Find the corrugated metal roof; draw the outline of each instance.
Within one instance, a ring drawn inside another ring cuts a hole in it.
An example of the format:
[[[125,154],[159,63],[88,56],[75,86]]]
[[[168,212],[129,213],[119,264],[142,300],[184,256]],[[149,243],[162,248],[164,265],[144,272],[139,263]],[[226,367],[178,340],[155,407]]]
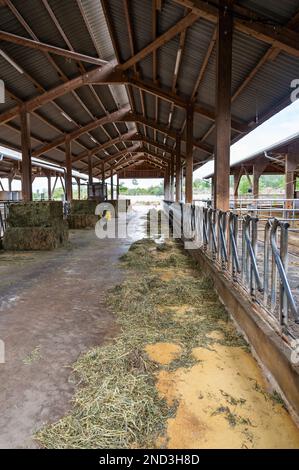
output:
[[[115,54],[107,25],[103,11],[101,3],[99,0],[80,0],[81,5],[85,15],[97,50],[100,58],[102,58],[109,61],[115,58]]]
[[[281,24],[286,24],[289,19],[298,11],[298,2],[295,0],[282,0],[284,1],[276,0],[267,1],[257,0],[240,0],[239,3],[244,6],[255,11],[256,12],[261,15],[271,18]]]
[[[75,51],[110,61],[116,56],[103,9],[100,0],[47,0],[66,37],[66,41],[43,3],[38,0],[30,0],[30,9],[24,0],[13,0],[13,4],[33,32],[33,36],[8,7],[1,7],[0,29],[29,38],[36,37],[41,41],[67,49],[70,44]],[[39,142],[54,139],[59,130],[69,132],[89,122],[95,117],[103,116],[128,103],[126,87],[122,85],[93,86],[97,98],[89,87],[84,87],[57,99],[56,104],[48,103],[37,110],[44,120],[33,116],[33,146],[37,146]],[[51,63],[46,53],[1,41],[0,46],[26,73],[20,74],[0,56],[1,77],[5,82],[7,89],[24,101],[41,93],[41,88],[48,90],[81,73],[94,67],[86,63],[80,65],[75,61],[51,54]],[[299,77],[299,60],[284,53],[279,53],[275,60],[265,63],[234,102],[232,108],[233,117],[246,122],[253,122],[289,95],[291,80]],[[214,24],[200,18],[187,29],[176,86],[177,94],[187,100],[193,91],[215,28]],[[232,94],[234,94],[269,48],[264,43],[235,30],[233,44]],[[138,52],[153,40],[153,0],[132,0],[128,2],[131,28],[134,41],[134,52]],[[240,4],[252,9],[261,17],[265,17],[278,24],[287,24],[299,7],[299,0],[274,0],[270,2],[259,0],[239,1]],[[124,61],[132,56],[123,0],[110,0],[106,3],[120,60]],[[166,92],[172,89],[180,36],[177,35],[157,50],[157,82]],[[198,92],[197,101],[208,108],[215,109],[216,65],[216,52],[214,47]],[[164,0],[161,11],[157,11],[157,36],[166,31],[186,15],[187,11],[172,0]],[[105,131],[99,128],[91,132],[92,136],[99,142],[107,141],[107,131],[112,138],[135,127],[133,123],[105,124]],[[19,132],[10,126],[19,124],[14,120],[11,124],[0,127],[0,141],[16,147],[20,145]],[[153,80],[153,53],[138,63],[137,69],[141,80]],[[204,136],[213,123],[197,113],[194,119],[194,137],[199,140]],[[158,124],[168,126],[171,107],[169,102],[158,98]],[[185,120],[185,111],[174,106],[170,126],[171,131],[182,130]],[[152,94],[143,91],[146,117],[152,120],[156,118],[156,100]],[[94,146],[89,135],[82,135],[73,146],[74,155]],[[139,89],[131,87],[137,114],[143,113]],[[145,132],[149,138],[164,142],[164,135],[149,128]],[[62,151],[52,150],[47,154],[58,161],[63,161]],[[193,151],[195,160],[206,159],[207,154],[197,149]],[[5,104],[0,106],[1,112],[14,106],[14,101],[8,98]],[[215,130],[207,137],[206,142],[213,145],[215,140]],[[166,139],[167,145],[173,145],[173,139]],[[143,126],[138,124],[139,131],[144,133]],[[69,116],[72,122],[65,118],[63,112]],[[115,146],[108,151],[117,152]],[[79,162],[77,168],[85,168]],[[238,135],[233,131],[233,139]],[[123,144],[119,144],[118,148],[123,148]]]

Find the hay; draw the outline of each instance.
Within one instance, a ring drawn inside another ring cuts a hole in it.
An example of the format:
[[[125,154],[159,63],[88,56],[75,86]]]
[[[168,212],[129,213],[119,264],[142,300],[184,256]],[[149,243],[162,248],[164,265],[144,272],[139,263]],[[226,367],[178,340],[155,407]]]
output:
[[[87,215],[87,214],[91,215],[95,215],[95,210],[99,202],[94,200],[73,200],[71,203],[71,214],[74,215]]]
[[[70,229],[79,229],[92,228],[94,229],[99,219],[99,216],[88,214],[76,214],[72,215],[73,214],[69,215],[67,220]]]
[[[115,313],[121,333],[115,341],[103,347],[97,347],[80,357],[73,369],[79,384],[74,400],[74,406],[69,415],[38,432],[37,439],[46,448],[151,448],[156,446],[157,439],[165,432],[167,420],[176,413],[175,405],[171,408],[159,397],[155,385],[155,374],[162,369],[171,370],[183,367],[191,367],[195,360],[191,350],[195,347],[200,346],[210,347],[216,341],[206,335],[216,329],[222,332],[223,336],[219,343],[247,347],[243,339],[231,326],[228,315],[218,299],[209,280],[203,277],[193,277],[194,264],[175,242],[168,242],[160,246],[151,240],[146,239],[133,244],[122,260],[123,266],[128,269],[128,275],[125,281],[110,291],[107,301]],[[145,345],[165,342],[179,345],[182,351],[182,355],[167,365],[160,365],[150,360],[145,352]],[[176,267],[190,268],[190,272],[169,282],[165,282],[152,271],[159,259],[165,263],[169,255]],[[170,306],[179,306],[188,303],[191,307],[183,322],[176,317]],[[161,306],[167,306],[161,314]]]
[[[10,227],[48,227],[53,225],[53,221],[56,222],[63,219],[63,209],[62,202],[56,201],[36,201],[38,202],[15,203],[9,204],[9,213],[7,221]]]
[[[100,202],[93,200],[73,200],[71,203],[71,210],[68,216],[68,224],[70,229],[79,229],[92,228],[94,229],[96,224],[100,217],[94,214],[97,206]]]
[[[51,250],[65,244],[68,239],[68,228],[67,224],[63,219],[63,213],[62,202],[44,201],[39,202],[19,203],[13,203],[9,205],[8,227],[4,234],[3,247],[5,250],[16,251]]]
[[[64,220],[50,227],[8,227],[4,234],[3,243],[4,250],[15,251],[51,250],[57,248],[67,242],[68,238],[68,227]]]

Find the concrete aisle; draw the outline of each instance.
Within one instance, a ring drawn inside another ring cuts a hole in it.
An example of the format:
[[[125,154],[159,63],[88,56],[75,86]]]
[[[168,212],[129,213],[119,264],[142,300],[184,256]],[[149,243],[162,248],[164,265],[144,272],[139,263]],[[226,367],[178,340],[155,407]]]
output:
[[[12,448],[35,447],[32,435],[45,423],[55,421],[69,409],[74,390],[70,367],[81,353],[96,345],[101,344],[116,333],[114,319],[107,309],[104,300],[106,290],[119,283],[123,275],[118,266],[118,259],[128,248],[132,240],[97,240],[94,230],[70,232],[71,247],[45,253],[34,252],[13,254],[7,253],[0,253],[0,339],[5,342],[5,363],[0,365],[0,448]],[[143,237],[143,221],[141,216],[149,210],[145,208],[130,215],[130,223],[136,227],[135,239]]]

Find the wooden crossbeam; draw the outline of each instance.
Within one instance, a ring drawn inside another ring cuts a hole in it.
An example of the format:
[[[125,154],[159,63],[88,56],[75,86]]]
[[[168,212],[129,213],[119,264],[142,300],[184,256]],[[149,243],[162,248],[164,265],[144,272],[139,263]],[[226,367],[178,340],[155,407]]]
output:
[[[41,42],[36,40],[32,40],[24,37],[0,30],[0,40],[12,43],[33,49],[39,50],[44,52],[48,52],[53,54],[65,57],[76,61],[85,62],[96,65],[101,66],[106,65],[107,61],[94,57],[64,49]]]
[[[25,101],[21,104],[5,112],[0,115],[0,124],[3,124],[13,119],[19,115],[22,110],[30,112],[80,87],[87,84],[100,84],[123,83],[123,75],[119,72],[115,71],[115,61],[111,61],[105,66],[87,72],[81,75],[47,91],[27,101]]]
[[[232,8],[234,16],[234,28],[239,31],[253,37],[258,40],[280,49],[290,55],[297,57],[299,57],[299,34],[288,28],[277,25],[272,25],[267,22],[267,18],[262,19],[259,15],[252,10],[235,3]],[[203,18],[214,23],[218,21],[219,8],[215,5],[202,0],[174,0],[174,2],[190,9],[194,13]]]
[[[151,94],[167,101],[174,104],[178,107],[186,110],[189,104],[188,98],[185,97],[183,98],[176,94],[171,91],[166,90],[156,85],[152,82],[146,81],[141,80],[135,77],[130,77],[127,82],[138,88],[140,88],[147,92]],[[216,114],[215,110],[208,107],[204,105],[199,103],[194,103],[194,112],[199,114],[209,120],[214,121],[216,118]],[[234,118],[233,117],[231,124],[234,130],[240,133],[244,133],[248,131],[247,125]]]
[[[69,136],[70,140],[76,139],[82,135],[103,125],[108,123],[117,121],[119,118],[123,118],[130,109],[130,106],[124,106],[118,110],[94,121],[93,121],[86,125],[72,132],[67,134],[63,134],[57,138],[50,142],[40,147],[34,151],[32,155],[35,157],[37,157],[51,150],[64,143],[66,139],[66,136]]]
[[[151,139],[140,134],[137,134],[129,140],[141,142],[144,144],[148,144],[170,154],[174,153],[173,152],[173,149],[170,147],[166,145]]]
[[[174,104],[179,107],[185,109],[188,107],[188,99],[179,96],[171,91],[167,91],[156,85],[150,82],[146,82],[136,78],[129,78],[123,75],[120,71],[115,68],[115,63],[111,62],[100,69],[96,69],[79,76],[34,98],[23,103],[0,115],[0,124],[3,124],[13,119],[19,115],[20,111],[24,109],[25,111],[30,112],[63,95],[86,84],[92,83],[97,84],[107,84],[116,83],[123,84],[127,83],[135,86]],[[215,121],[216,115],[215,110],[209,108],[197,102],[194,106],[194,111],[209,120]],[[240,133],[244,133],[249,130],[246,125],[238,120],[232,118],[232,128]]]
[[[166,135],[170,138],[174,140],[176,139],[176,131],[172,130],[166,126],[161,125],[157,121],[149,119],[145,119],[142,115],[134,113],[129,113],[125,118],[126,122],[137,122],[143,124],[152,129]],[[193,141],[193,146],[209,154],[213,154],[213,147],[205,142],[197,141]],[[184,136],[182,136],[182,142],[185,142],[186,140]]]
[[[85,151],[74,157],[73,156],[72,162],[74,163],[83,159],[89,156],[90,155],[94,155],[99,152],[116,145],[116,144],[130,140],[135,134],[136,134],[135,129],[124,134],[121,134],[115,138],[110,140],[91,149],[89,149]]]
[[[168,30],[158,37],[148,45],[125,62],[119,66],[121,70],[126,70],[134,65],[156,50],[161,47],[168,42],[174,37],[183,31],[190,26],[196,21],[198,20],[198,15],[191,12],[173,26]]]

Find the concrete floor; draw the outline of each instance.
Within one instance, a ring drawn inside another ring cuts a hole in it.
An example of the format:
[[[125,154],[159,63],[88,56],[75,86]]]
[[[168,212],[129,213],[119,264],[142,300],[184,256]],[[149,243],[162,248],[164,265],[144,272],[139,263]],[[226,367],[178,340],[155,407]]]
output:
[[[118,259],[128,248],[132,240],[98,240],[93,230],[70,232],[71,247],[45,253],[36,252],[13,254],[0,252],[0,339],[5,342],[5,363],[0,365],[0,448],[31,448],[37,446],[31,436],[45,423],[53,422],[63,415],[70,407],[74,389],[71,377],[71,366],[81,353],[108,340],[117,332],[112,314],[106,308],[104,298],[107,290],[120,282],[123,274],[118,265]],[[134,212],[130,217],[130,223],[135,225],[135,239],[142,237],[144,221],[139,217],[147,212],[146,208],[138,213]]]

